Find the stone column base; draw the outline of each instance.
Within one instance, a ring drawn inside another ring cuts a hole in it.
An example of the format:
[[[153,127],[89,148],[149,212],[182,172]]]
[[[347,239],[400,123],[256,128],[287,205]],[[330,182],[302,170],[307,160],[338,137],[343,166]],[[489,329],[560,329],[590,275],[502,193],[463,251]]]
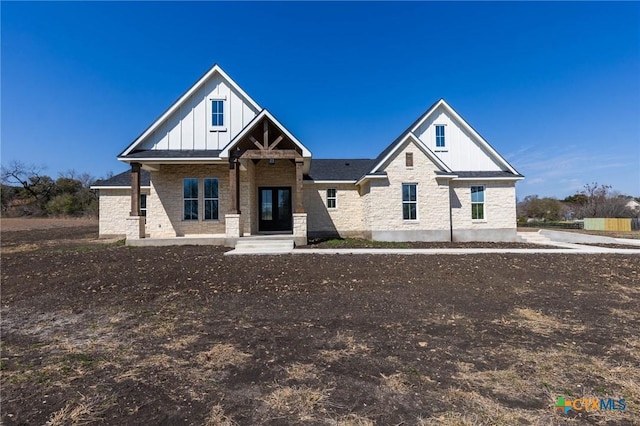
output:
[[[130,216],[126,218],[126,240],[137,240],[141,239],[145,237],[145,216]]]
[[[298,246],[307,244],[307,213],[293,213],[293,229],[294,243]]]
[[[242,230],[242,219],[241,214],[225,214],[225,229],[226,231],[225,246],[230,247],[234,247],[239,238],[243,235]]]

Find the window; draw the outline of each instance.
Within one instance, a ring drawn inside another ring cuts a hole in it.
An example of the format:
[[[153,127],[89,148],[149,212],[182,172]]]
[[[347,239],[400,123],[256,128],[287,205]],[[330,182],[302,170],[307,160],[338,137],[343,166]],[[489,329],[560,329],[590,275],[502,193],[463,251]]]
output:
[[[211,99],[211,127],[220,127],[224,126],[224,99]]]
[[[437,125],[435,126],[436,134],[436,147],[445,147],[445,126],[443,125]]]
[[[402,196],[403,218],[405,220],[417,220],[417,184],[402,184]]]
[[[183,182],[183,199],[184,209],[183,220],[198,220],[198,179],[194,178],[185,178]]]
[[[407,152],[406,155],[406,167],[413,167],[413,153],[409,152]]]
[[[328,209],[329,208],[336,208],[337,206],[337,190],[334,188],[330,188],[328,189],[327,190],[326,199]]]
[[[218,179],[210,178],[204,178],[204,220],[219,220],[219,200],[218,183]]]
[[[141,194],[140,197],[140,215],[142,216],[146,216],[147,214],[147,194]]]
[[[471,200],[472,216],[472,220],[484,220],[484,186],[471,186]]]

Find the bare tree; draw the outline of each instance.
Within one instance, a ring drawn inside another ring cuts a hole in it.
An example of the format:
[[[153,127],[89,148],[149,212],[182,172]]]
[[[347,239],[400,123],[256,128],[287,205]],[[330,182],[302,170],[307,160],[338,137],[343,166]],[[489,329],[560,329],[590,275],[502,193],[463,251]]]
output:
[[[55,187],[55,182],[48,176],[42,173],[44,167],[40,167],[33,165],[27,165],[19,161],[12,161],[8,167],[2,166],[0,170],[0,177],[2,184],[12,186],[17,186],[21,187],[22,196],[26,198],[31,198],[39,210],[37,213],[45,212],[46,204],[53,194]]]
[[[627,206],[628,198],[613,190],[610,185],[598,185],[595,181],[594,183],[585,185],[583,190],[575,196],[582,201],[576,206],[576,215],[580,218],[592,218],[596,217],[607,218],[616,218],[635,217],[634,212]]]

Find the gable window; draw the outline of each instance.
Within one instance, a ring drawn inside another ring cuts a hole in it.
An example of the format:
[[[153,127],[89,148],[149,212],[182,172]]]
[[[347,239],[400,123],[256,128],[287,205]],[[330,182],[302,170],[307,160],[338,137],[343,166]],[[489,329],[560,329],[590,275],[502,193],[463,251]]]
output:
[[[219,220],[219,202],[218,179],[212,178],[204,178],[204,220]]]
[[[406,167],[413,167],[413,153],[411,152],[407,152],[406,155]]]
[[[140,194],[140,215],[142,216],[146,216],[147,214],[147,194]]]
[[[222,127],[224,124],[224,100],[220,99],[212,99],[211,102],[211,127]]]
[[[445,126],[443,125],[437,125],[435,126],[436,134],[436,147],[443,148],[445,147]]]
[[[194,178],[185,178],[183,181],[183,220],[198,220],[198,179]]]
[[[485,216],[484,211],[484,186],[471,186],[471,202],[472,216],[472,220],[484,220]]]
[[[403,216],[403,220],[417,220],[417,184],[413,183],[402,183],[402,198]]]
[[[333,209],[332,208],[337,208],[337,190],[334,188],[328,188],[326,194],[326,198],[327,208]]]

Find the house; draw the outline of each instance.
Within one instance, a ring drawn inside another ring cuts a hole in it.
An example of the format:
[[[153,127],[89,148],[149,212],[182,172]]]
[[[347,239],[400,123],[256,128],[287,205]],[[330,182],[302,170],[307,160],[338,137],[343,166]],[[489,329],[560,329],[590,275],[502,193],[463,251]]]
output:
[[[100,236],[125,235],[129,244],[177,243],[196,241],[232,245],[242,236],[279,233],[292,235],[297,244],[305,244],[308,237],[347,236],[389,241],[516,241],[516,212],[515,183],[524,178],[443,99],[438,100],[373,159],[314,159],[309,149],[274,116],[255,101],[216,64],[126,148],[118,155],[118,159],[130,165],[131,170],[95,184],[100,200]]]

